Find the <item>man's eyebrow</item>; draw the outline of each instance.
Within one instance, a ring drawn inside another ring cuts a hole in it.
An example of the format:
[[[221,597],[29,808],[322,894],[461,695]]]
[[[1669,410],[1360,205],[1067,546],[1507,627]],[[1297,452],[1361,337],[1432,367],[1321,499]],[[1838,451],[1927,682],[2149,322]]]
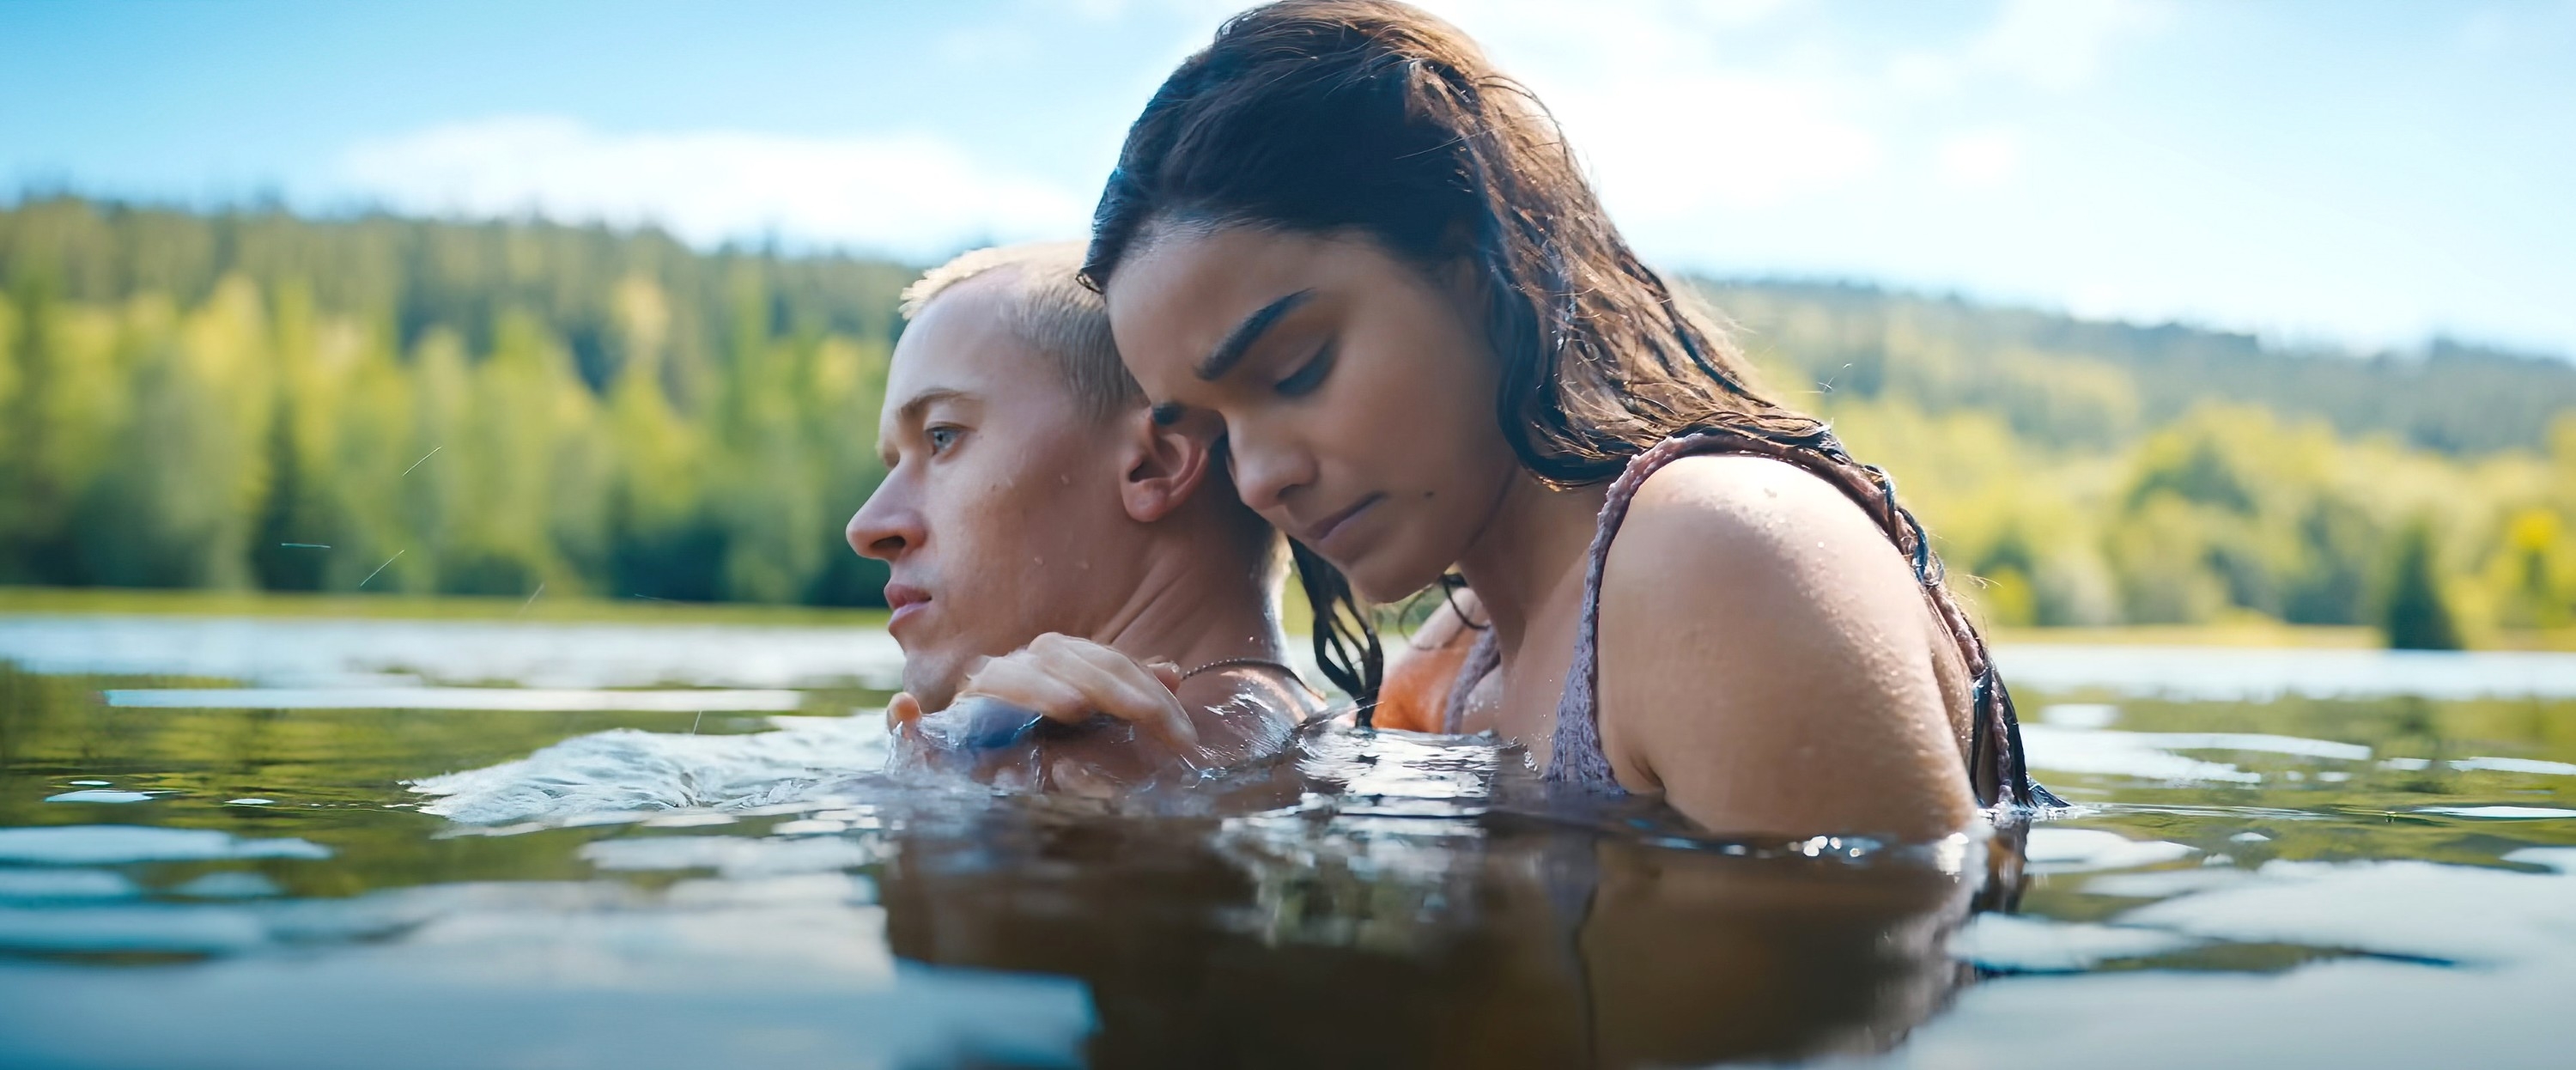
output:
[[[973,400],[974,395],[952,388],[939,388],[922,392],[906,401],[896,410],[892,424],[881,424],[878,440],[878,455],[881,462],[890,469],[895,463],[895,450],[890,432],[891,428],[920,423],[924,409],[941,402]]]
[[[1195,372],[1201,381],[1213,381],[1224,376],[1240,363],[1255,343],[1280,319],[1315,296],[1315,290],[1305,289],[1281,297],[1244,318],[1196,367]]]
[[[918,420],[923,411],[932,405],[945,401],[973,400],[974,395],[964,391],[948,388],[940,388],[925,391],[907,400],[897,411],[898,419],[906,421]]]

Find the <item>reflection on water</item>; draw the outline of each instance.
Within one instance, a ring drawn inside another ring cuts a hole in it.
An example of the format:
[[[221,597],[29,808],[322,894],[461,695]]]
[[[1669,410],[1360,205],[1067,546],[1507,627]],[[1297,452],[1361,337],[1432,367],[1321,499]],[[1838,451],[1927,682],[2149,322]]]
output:
[[[2459,664],[2403,668],[2449,698],[2251,687],[2245,658],[2198,683],[2157,653],[2111,652],[2089,679],[2055,650],[2050,694],[2024,683],[2032,759],[2077,812],[1962,842],[1894,850],[1858,841],[1707,842],[1652,807],[1550,799],[1517,752],[1470,739],[1313,729],[1283,758],[1124,802],[1002,795],[950,780],[883,774],[881,636],[826,630],[20,618],[1,621],[0,750],[0,1062],[12,1067],[981,1065],[1663,1065],[1847,1057],[1906,1065],[2556,1065],[2551,1011],[2576,979],[2576,713],[2548,687],[2458,686]],[[380,698],[342,708],[246,697],[249,687]],[[793,717],[721,697],[791,691]],[[2273,682],[2331,672],[2274,652]],[[147,706],[107,695],[235,692]],[[2125,680],[2141,661],[2165,666],[2157,687]],[[540,702],[548,689],[609,698]],[[453,690],[515,697],[441,702]]]

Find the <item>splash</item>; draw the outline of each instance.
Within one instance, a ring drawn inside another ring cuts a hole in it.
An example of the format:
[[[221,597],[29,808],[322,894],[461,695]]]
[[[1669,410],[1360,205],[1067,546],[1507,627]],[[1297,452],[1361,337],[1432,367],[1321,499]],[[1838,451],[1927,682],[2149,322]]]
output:
[[[725,809],[771,804],[798,797],[824,782],[848,780],[854,773],[883,769],[887,750],[882,721],[865,713],[839,718],[773,717],[774,731],[745,735],[690,736],[619,729],[569,739],[512,762],[412,781],[411,790],[436,798],[420,809],[469,824],[559,820],[602,811],[652,811],[699,807]]]

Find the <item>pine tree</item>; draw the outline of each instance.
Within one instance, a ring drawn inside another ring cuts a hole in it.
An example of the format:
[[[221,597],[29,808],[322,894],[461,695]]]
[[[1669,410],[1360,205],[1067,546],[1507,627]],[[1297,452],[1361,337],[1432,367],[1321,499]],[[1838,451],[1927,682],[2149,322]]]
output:
[[[2389,646],[2394,649],[2455,650],[2462,648],[2460,633],[2440,590],[2440,579],[2436,566],[2436,541],[2430,517],[2419,517],[2401,529],[2393,543],[2388,572],[2382,626]]]

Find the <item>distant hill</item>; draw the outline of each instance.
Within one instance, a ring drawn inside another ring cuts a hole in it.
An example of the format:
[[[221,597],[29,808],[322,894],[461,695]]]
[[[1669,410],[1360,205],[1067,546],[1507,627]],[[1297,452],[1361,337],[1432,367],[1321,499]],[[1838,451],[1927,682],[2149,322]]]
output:
[[[199,213],[54,197],[0,209],[0,582],[519,594],[536,591],[723,601],[874,603],[882,574],[842,545],[838,528],[880,478],[873,448],[877,401],[908,265],[844,257],[790,257],[748,248],[698,252],[661,233],[528,222],[455,223],[381,216],[313,220],[267,210]]]
[[[858,257],[690,248],[657,231],[370,216],[316,219],[269,211],[189,212],[56,197],[0,208],[0,583],[535,595],[539,591],[706,601],[873,604],[884,574],[841,544],[840,526],[883,476],[872,447],[899,294],[918,266]],[[1860,286],[1702,279],[1784,399],[1827,415],[1857,454],[1894,472],[1982,615],[2005,624],[2188,623],[2256,617],[2440,636],[2576,626],[2576,432],[2552,435],[2576,403],[2576,366],[2441,342],[2422,354],[2363,357],[2272,348],[2244,335],[2178,326],[2139,327]]]
[[[895,297],[918,269],[882,260],[830,256],[792,257],[755,249],[694,250],[661,232],[534,222],[456,222],[381,215],[316,219],[275,211],[194,212],[59,196],[0,209],[0,287],[24,299],[108,304],[153,293],[189,307],[207,298],[226,277],[241,277],[267,290],[290,283],[326,313],[358,317],[392,331],[392,346],[406,352],[433,330],[453,331],[473,353],[488,351],[502,311],[532,314],[562,338],[595,388],[612,378],[623,356],[618,339],[618,285],[629,278],[650,278],[668,297],[667,343],[675,381],[721,359],[739,331],[781,336],[834,334],[883,341],[896,332]]]
[[[2519,354],[2436,340],[2423,352],[2369,356],[2271,347],[2248,335],[2176,325],[2139,326],[1855,285],[1762,281],[1698,280],[1706,299],[1744,327],[1743,343],[1774,370],[1775,388],[1797,392],[1830,382],[1833,391],[1866,398],[1901,395],[1933,411],[1987,409],[2002,412],[2023,437],[2058,446],[2110,446],[2171,421],[2199,402],[2216,400],[2323,418],[2345,435],[2392,434],[2409,444],[2454,455],[2543,446],[2552,419],[2576,406],[2576,364],[2554,357]]]
[[[318,221],[276,212],[197,213],[57,197],[0,210],[0,286],[25,298],[98,303],[158,292],[185,306],[203,300],[227,274],[269,287],[292,280],[321,309],[385,324],[398,351],[440,328],[458,333],[470,351],[488,350],[499,311],[517,308],[545,322],[564,339],[584,380],[600,388],[620,366],[615,284],[640,272],[671,296],[669,377],[676,388],[715,363],[748,319],[764,334],[890,339],[898,328],[893,298],[917,266],[842,256],[783,256],[756,250],[695,251],[662,233],[524,222],[459,223],[378,215]],[[1854,284],[1695,279],[1703,294],[1744,329],[1745,344],[1773,370],[1776,388],[1909,398],[1929,410],[1988,409],[2005,413],[2018,433],[2056,446],[2111,445],[2169,421],[2201,400],[2217,399],[2324,417],[2345,435],[2391,434],[2420,447],[2458,455],[2543,446],[2551,418],[2576,405],[2576,363],[2437,340],[2423,352],[2369,356],[2271,347],[2248,335],[2178,325],[2136,326]]]

